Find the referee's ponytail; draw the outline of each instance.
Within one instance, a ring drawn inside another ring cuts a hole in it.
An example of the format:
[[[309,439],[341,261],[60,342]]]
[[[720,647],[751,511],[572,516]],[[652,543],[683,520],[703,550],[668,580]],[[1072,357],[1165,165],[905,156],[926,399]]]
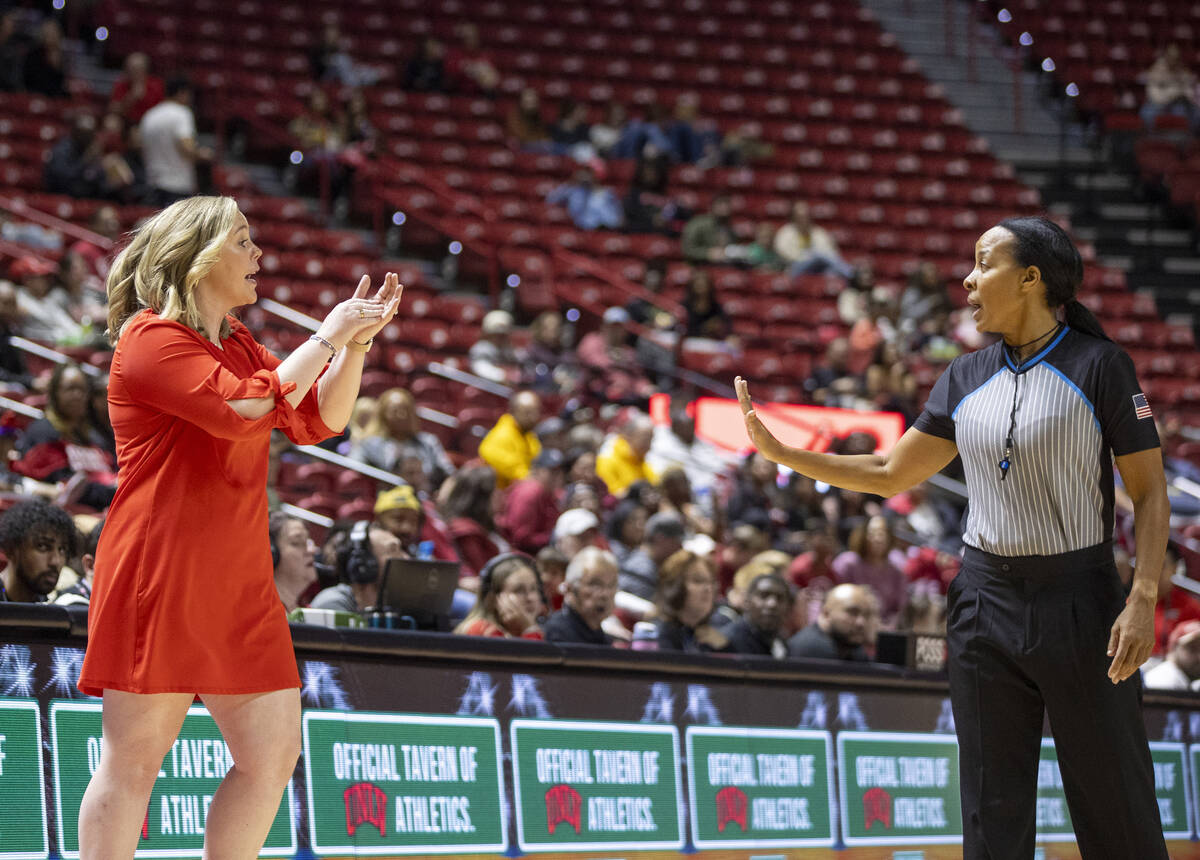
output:
[[[1013,257],[1019,266],[1038,266],[1044,284],[1046,302],[1050,308],[1064,307],[1065,321],[1071,328],[1104,340],[1110,340],[1095,315],[1075,297],[1083,278],[1083,264],[1080,254],[1064,230],[1048,218],[1027,216],[1005,219],[997,225],[1007,230],[1014,236]]]

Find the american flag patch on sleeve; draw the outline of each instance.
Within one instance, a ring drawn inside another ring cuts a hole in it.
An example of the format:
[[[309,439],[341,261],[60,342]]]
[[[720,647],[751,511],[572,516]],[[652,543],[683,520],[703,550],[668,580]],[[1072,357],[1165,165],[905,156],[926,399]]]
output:
[[[1141,419],[1151,418],[1152,414],[1151,409],[1144,393],[1139,393],[1132,396],[1136,418]]]

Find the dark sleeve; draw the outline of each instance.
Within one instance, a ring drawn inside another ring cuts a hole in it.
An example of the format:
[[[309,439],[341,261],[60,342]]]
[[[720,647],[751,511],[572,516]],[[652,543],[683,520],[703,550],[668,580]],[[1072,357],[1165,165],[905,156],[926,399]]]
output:
[[[1148,402],[1137,380],[1133,362],[1126,352],[1118,349],[1111,354],[1100,374],[1095,407],[1105,441],[1117,457],[1157,447],[1161,444]]]
[[[952,417],[953,409],[951,402],[951,377],[954,366],[953,361],[938,379],[933,388],[922,412],[917,418],[913,425],[919,431],[952,441],[956,441],[955,423]]]

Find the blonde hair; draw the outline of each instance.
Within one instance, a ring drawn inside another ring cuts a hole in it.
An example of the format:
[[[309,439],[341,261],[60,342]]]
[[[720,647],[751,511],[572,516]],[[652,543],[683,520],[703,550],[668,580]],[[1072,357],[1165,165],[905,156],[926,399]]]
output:
[[[402,401],[407,405],[410,415],[410,437],[415,438],[420,430],[419,418],[416,412],[416,402],[412,394],[406,388],[396,387],[385,391],[378,397],[375,413],[362,431],[362,437],[373,437],[394,438],[385,416],[391,401]]]
[[[237,202],[231,197],[196,196],[174,203],[151,218],[135,231],[132,239],[114,261],[106,282],[108,297],[108,338],[114,346],[133,317],[144,309],[152,309],[163,319],[179,322],[198,332],[204,333],[204,326],[196,300],[196,285],[214,268],[229,233],[234,227],[238,210]],[[220,338],[229,337],[229,320],[222,321]]]

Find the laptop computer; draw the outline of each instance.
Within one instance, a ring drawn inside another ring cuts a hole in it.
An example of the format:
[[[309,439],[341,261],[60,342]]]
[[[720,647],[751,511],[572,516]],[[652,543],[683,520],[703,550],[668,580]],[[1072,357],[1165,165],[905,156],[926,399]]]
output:
[[[404,558],[393,558],[386,562],[379,592],[379,608],[399,615],[412,617],[418,627],[439,629],[448,617],[459,578],[459,564],[455,562]]]

